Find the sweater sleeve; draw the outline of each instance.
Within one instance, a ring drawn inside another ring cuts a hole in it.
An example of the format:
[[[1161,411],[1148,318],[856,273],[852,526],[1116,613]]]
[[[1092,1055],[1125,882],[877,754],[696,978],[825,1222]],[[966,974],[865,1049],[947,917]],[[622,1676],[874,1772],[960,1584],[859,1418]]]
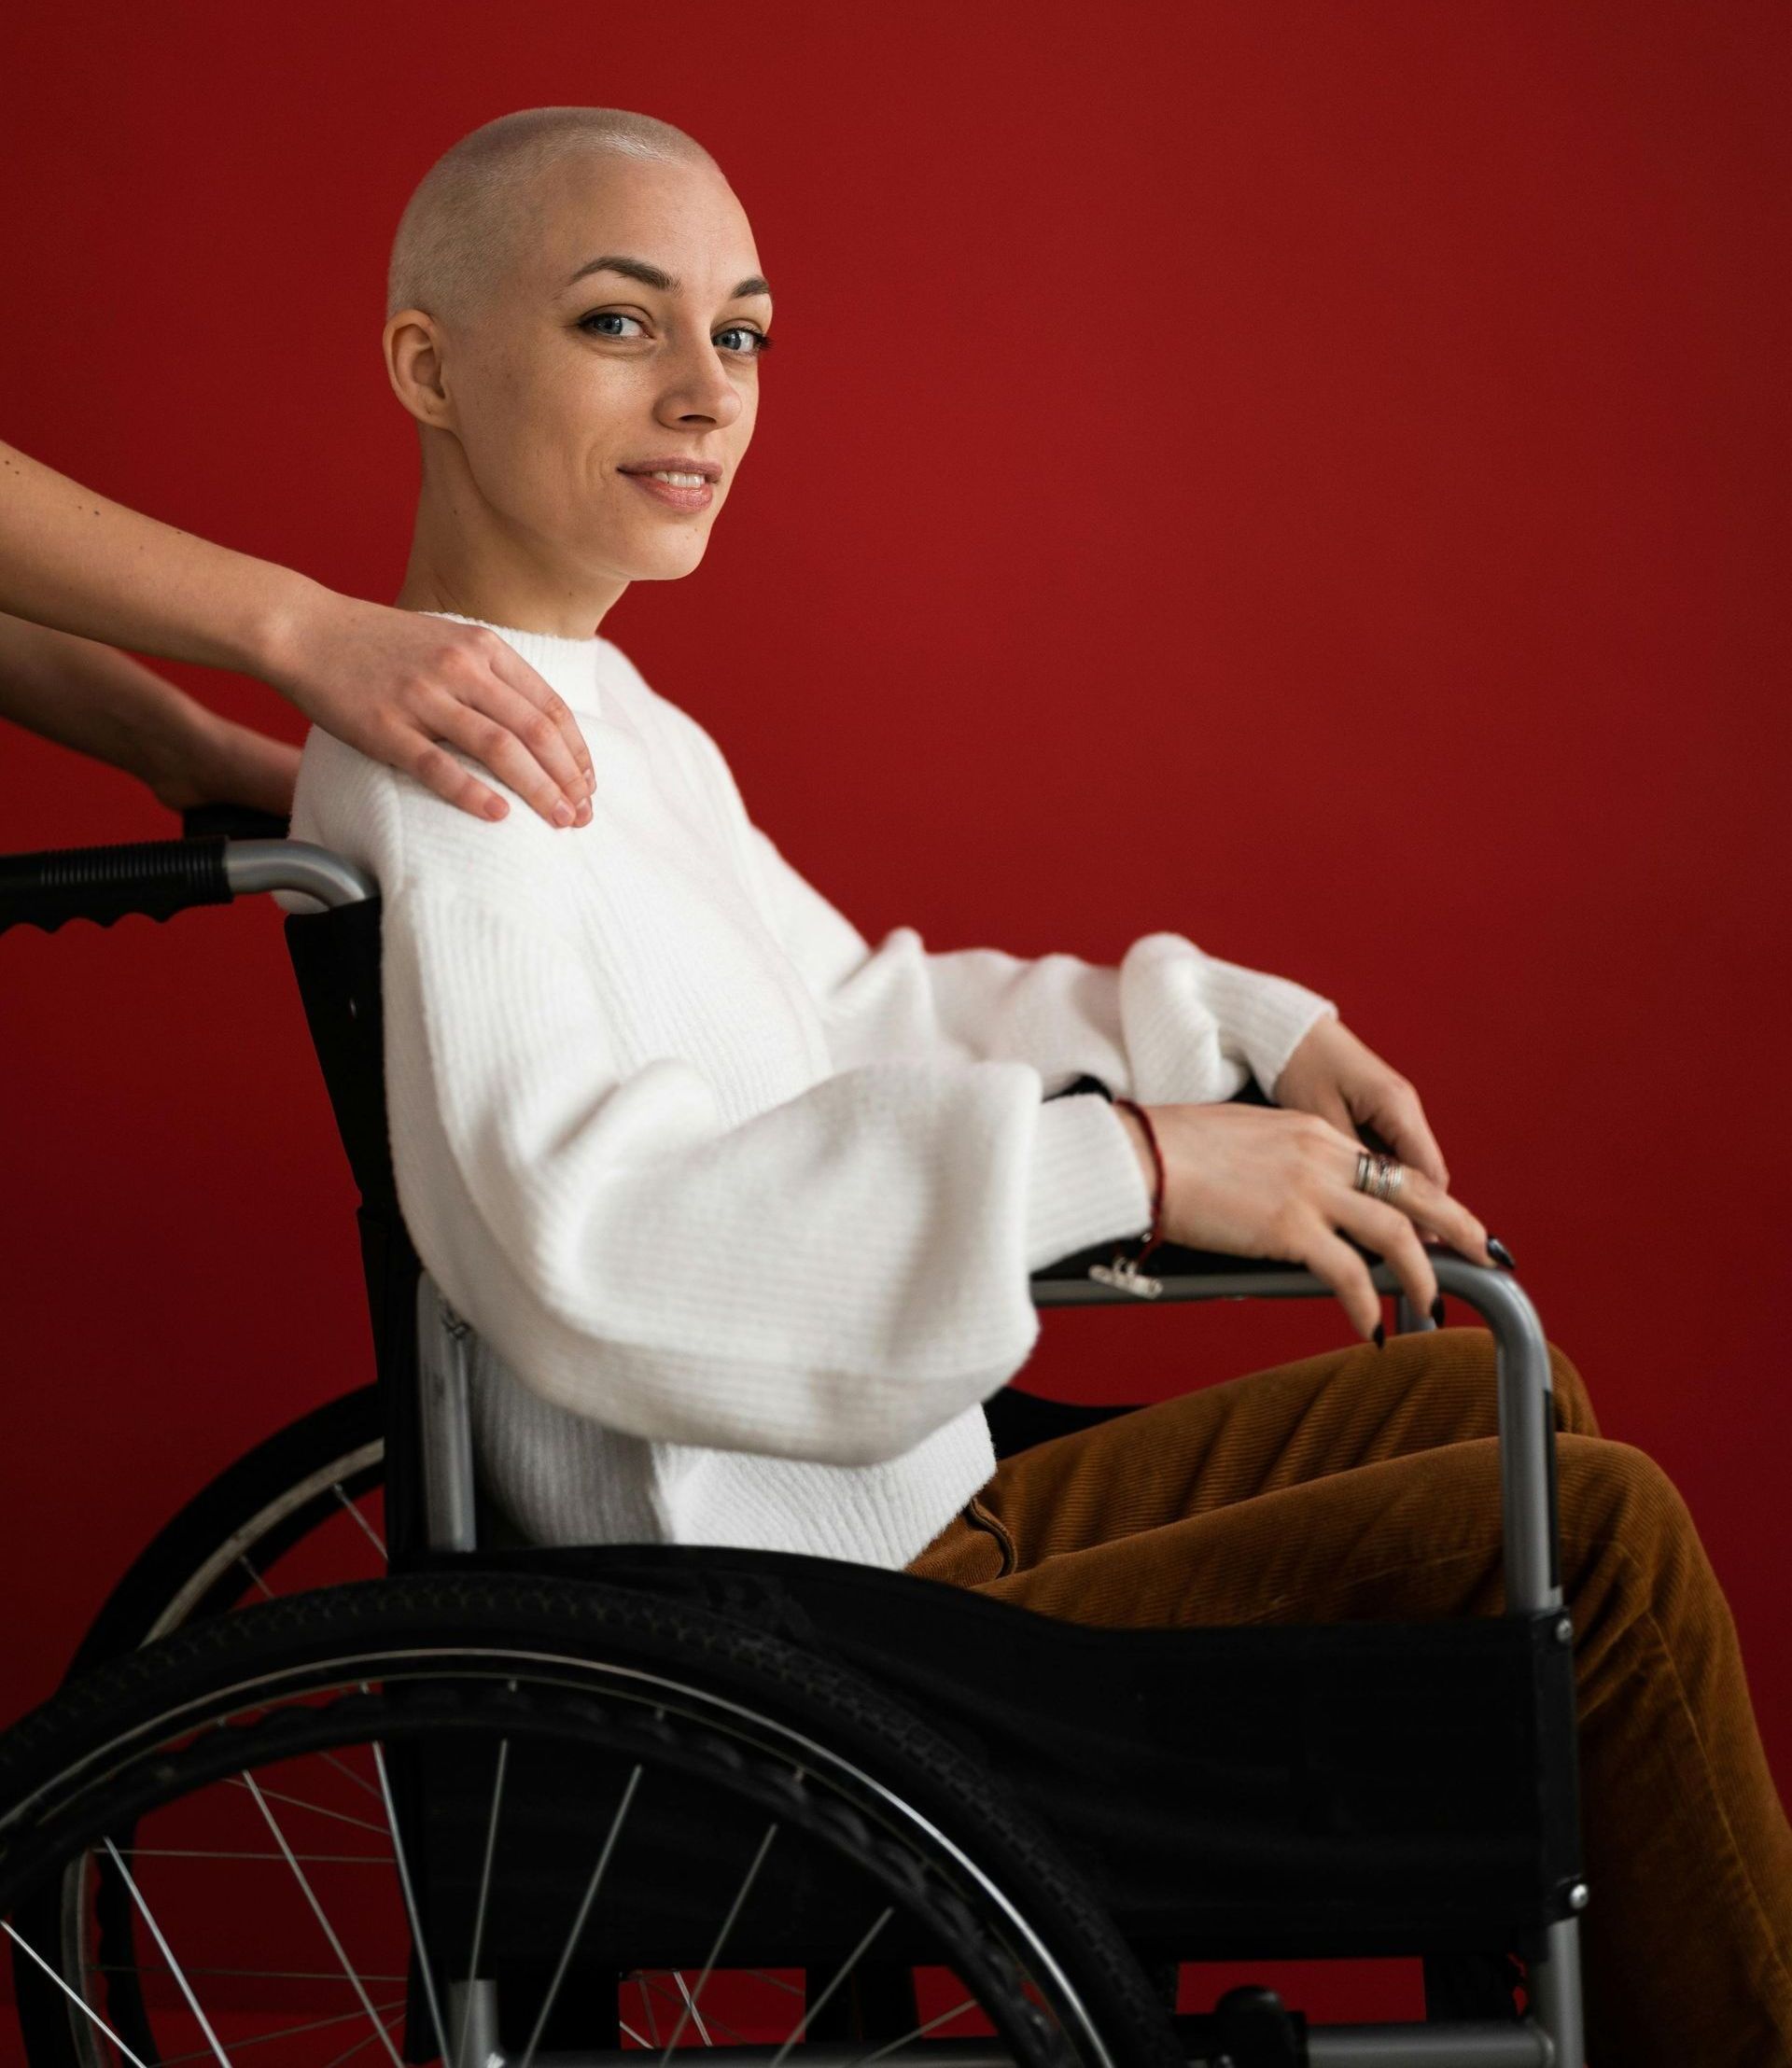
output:
[[[775,930],[820,1005],[836,1057],[869,1059],[894,1037],[906,1053],[1028,1060],[1050,1086],[1090,1073],[1117,1094],[1147,1102],[1199,1102],[1231,1097],[1251,1076],[1270,1095],[1289,1056],[1316,1020],[1337,1012],[1334,1002],[1295,983],[1210,956],[1182,935],[1158,931],[1137,940],[1116,966],[1098,965],[1063,952],[1027,960],[990,947],[930,953],[913,928],[896,928],[874,951],[853,925],[794,869],[762,829],[749,827],[752,859]]]
[[[392,1137],[400,1201],[421,1253],[448,1295],[524,1382],[555,1404],[641,1437],[854,1465],[890,1460],[1006,1382],[1028,1358],[1040,1329],[1027,1278],[1049,1257],[1146,1227],[1150,1199],[1126,1130],[1101,1099],[1041,1100],[1041,1074],[1025,1060],[889,1060],[847,1069],[738,1125],[724,1124],[714,1089],[693,1064],[671,1055],[623,1068],[616,1025],[576,946],[547,924],[486,906],[445,887],[412,886],[387,903],[383,947]]]
[[[688,755],[699,786],[710,788],[741,866],[758,886],[768,922],[814,997],[827,1025],[832,1054],[841,1066],[893,1055],[1029,1061],[1051,1090],[1088,1073],[1114,1093],[1150,1104],[1228,1099],[1253,1077],[1270,1097],[1286,1062],[1312,1025],[1337,1011],[1334,1001],[1294,982],[1212,957],[1180,933],[1154,932],[1135,941],[1116,968],[1057,952],[1029,961],[991,948],[930,952],[913,928],[897,927],[874,950],[849,920],[795,869],[750,817],[725,754],[700,722],[652,692],[623,656],[617,656]]]

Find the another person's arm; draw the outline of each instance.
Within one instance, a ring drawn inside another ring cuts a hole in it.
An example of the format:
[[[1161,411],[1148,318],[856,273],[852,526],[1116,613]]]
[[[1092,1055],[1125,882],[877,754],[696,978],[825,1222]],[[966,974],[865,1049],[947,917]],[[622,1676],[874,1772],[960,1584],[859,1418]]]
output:
[[[234,803],[283,816],[289,811],[299,760],[299,748],[217,716],[143,664],[109,647],[0,614],[0,715],[66,747],[114,766],[144,782],[162,803],[176,811],[209,803]]]
[[[315,722],[372,758],[405,770],[444,799],[475,815],[500,819],[509,805],[444,750],[444,742],[476,759],[551,822],[570,825],[589,818],[590,759],[572,712],[511,647],[488,631],[339,594],[292,571],[217,546],[110,501],[0,442],[0,609],[41,625],[143,652],[245,672],[265,679]]]

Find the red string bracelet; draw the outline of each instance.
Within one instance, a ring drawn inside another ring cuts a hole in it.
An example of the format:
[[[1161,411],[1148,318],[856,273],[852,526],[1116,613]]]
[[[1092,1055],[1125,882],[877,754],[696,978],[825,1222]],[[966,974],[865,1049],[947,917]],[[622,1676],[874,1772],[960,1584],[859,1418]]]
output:
[[[1156,1297],[1162,1291],[1161,1280],[1143,1276],[1139,1269],[1143,1260],[1164,1241],[1162,1216],[1166,1184],[1166,1170],[1161,1147],[1147,1111],[1130,1099],[1114,1097],[1112,1104],[1137,1116],[1146,1135],[1155,1166],[1151,1223],[1141,1247],[1131,1257],[1117,1251],[1111,1265],[1090,1265],[1087,1275],[1092,1279],[1146,1297]]]

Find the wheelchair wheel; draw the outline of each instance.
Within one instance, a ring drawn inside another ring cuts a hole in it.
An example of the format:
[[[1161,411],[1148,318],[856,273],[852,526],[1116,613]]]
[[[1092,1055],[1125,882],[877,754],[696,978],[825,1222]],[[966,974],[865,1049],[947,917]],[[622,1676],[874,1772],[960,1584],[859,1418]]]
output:
[[[366,1387],[316,1408],[273,1434],[217,1476],[175,1515],[127,1570],[103,1606],[70,1663],[70,1679],[196,1620],[303,1588],[378,1576],[385,1571],[382,1502],[384,1477],[384,1414],[374,1387]]]
[[[31,2068],[165,2068],[191,2059],[219,2067],[329,2068],[352,2059],[520,2068],[550,2056],[588,2068],[680,2047],[726,2045],[737,2060],[822,2068],[924,2058],[1040,2068],[1164,2068],[1181,2059],[1165,2016],[1113,1924],[1049,1839],[987,1774],[871,1684],[750,1626],[628,1589],[509,1577],[441,1577],[378,1581],[297,1597],[189,1628],[67,1688],[0,1742],[0,1920],[14,1946],[22,2052]],[[123,1908],[100,1901],[108,1881],[128,1894]]]

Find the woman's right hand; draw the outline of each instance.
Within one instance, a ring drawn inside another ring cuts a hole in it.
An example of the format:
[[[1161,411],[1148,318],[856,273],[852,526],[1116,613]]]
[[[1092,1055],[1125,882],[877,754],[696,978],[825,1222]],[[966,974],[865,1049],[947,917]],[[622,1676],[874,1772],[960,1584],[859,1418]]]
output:
[[[471,814],[495,820],[507,815],[507,801],[468,771],[446,748],[457,748],[508,785],[551,823],[567,828],[590,823],[593,775],[589,753],[572,710],[507,642],[486,628],[349,597],[307,582],[300,608],[282,622],[258,671],[317,725],[370,757],[409,773],[442,799]]]
[[[1426,1313],[1439,1294],[1435,1276],[1419,1231],[1434,1232],[1465,1256],[1493,1265],[1483,1223],[1435,1182],[1408,1165],[1393,1201],[1382,1202],[1354,1188],[1361,1143],[1311,1113],[1227,1102],[1153,1106],[1148,1110],[1165,1163],[1164,1238],[1185,1247],[1299,1264],[1331,1286],[1362,1335],[1371,1337],[1381,1318],[1380,1300],[1363,1258],[1343,1239],[1340,1230],[1389,1263],[1416,1309]],[[1155,1176],[1144,1130],[1133,1113],[1115,1108],[1133,1139],[1150,1187]]]

